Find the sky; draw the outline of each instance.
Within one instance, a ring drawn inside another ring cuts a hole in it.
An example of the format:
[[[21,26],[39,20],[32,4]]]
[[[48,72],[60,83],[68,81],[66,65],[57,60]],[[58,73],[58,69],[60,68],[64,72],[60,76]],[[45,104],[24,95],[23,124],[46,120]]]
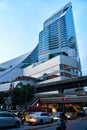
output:
[[[72,3],[75,28],[78,45],[79,52],[81,63],[82,71],[83,75],[87,75],[87,59],[86,55],[87,45],[87,0],[70,0],[72,1],[66,0],[0,0],[0,63],[2,63],[31,51],[35,48],[38,43],[39,36],[39,32],[43,29],[43,25],[44,21],[61,8],[69,2],[71,2]]]

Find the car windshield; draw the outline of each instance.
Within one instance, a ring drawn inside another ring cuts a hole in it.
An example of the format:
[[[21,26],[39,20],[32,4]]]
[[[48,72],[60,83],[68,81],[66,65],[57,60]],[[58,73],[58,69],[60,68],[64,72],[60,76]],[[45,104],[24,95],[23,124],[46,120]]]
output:
[[[41,116],[41,115],[45,116],[49,115],[46,113],[37,112],[29,115],[37,116]]]
[[[34,113],[29,115],[33,115],[34,117],[34,115],[37,116],[41,114],[39,113]]]
[[[9,112],[0,112],[0,117],[6,117],[4,116],[8,117],[7,116],[9,117],[13,117],[17,116],[13,113]]]

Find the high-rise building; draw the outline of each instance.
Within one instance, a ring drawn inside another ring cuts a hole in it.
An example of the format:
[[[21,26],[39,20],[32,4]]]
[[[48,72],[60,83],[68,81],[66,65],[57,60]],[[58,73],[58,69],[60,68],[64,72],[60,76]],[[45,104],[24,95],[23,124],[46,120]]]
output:
[[[35,64],[27,67],[24,71],[25,75],[28,75],[32,77],[37,78],[44,80],[48,80],[45,82],[51,82],[60,80],[64,80],[68,78],[72,78],[81,76],[82,75],[81,70],[80,60],[78,50],[77,42],[75,33],[74,22],[73,18],[72,7],[71,3],[69,3],[66,5],[53,15],[47,19],[44,23],[44,25],[43,29],[40,33],[39,36],[38,55],[38,64]]]
[[[79,57],[77,45],[76,34],[75,36],[74,22],[73,18],[72,7],[71,3],[69,3],[66,5],[61,9],[45,21],[44,24],[43,30],[40,32],[39,37],[39,62],[43,62],[48,60],[58,55],[64,55],[74,58],[79,61]]]
[[[75,33],[74,22],[73,18],[72,7],[71,3],[69,3],[66,5],[45,21],[44,24],[43,30],[40,32],[39,37],[39,42],[32,52],[31,50],[31,52],[16,58],[4,63],[0,64],[0,81],[1,87],[4,82],[7,87],[7,85],[6,83],[13,81],[14,81],[20,77],[24,76],[31,77],[42,80],[43,83],[59,81],[57,80],[63,80],[71,78],[78,77],[82,75],[80,61],[78,50],[78,47]]]

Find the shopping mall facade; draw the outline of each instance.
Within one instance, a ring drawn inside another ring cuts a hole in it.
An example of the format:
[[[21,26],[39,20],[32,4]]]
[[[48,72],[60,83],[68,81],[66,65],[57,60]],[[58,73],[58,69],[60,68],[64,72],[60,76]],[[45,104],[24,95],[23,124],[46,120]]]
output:
[[[78,51],[78,46],[76,38],[75,31],[73,16],[72,7],[71,3],[69,3],[63,7],[50,17],[44,22],[42,31],[39,34],[39,42],[33,50],[33,51],[30,52],[18,57],[8,61],[1,64],[0,65],[0,91],[4,91],[8,90],[11,83],[13,83],[15,88],[20,82],[25,84],[28,83],[33,84],[53,82],[67,79],[71,79],[70,78],[82,76],[81,68],[80,59]]]

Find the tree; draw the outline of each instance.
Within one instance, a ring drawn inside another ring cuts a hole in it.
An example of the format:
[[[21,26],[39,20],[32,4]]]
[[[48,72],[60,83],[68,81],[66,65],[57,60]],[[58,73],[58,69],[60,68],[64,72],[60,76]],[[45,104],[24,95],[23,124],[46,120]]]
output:
[[[3,92],[0,92],[0,104],[3,104],[4,100],[4,96]]]
[[[12,97],[12,106],[20,105],[21,106],[30,102],[31,102],[31,101],[34,97],[35,91],[34,86],[32,86],[29,84],[25,85],[20,86],[22,87],[18,87],[14,88],[14,91]]]
[[[84,91],[84,88],[80,87],[79,87],[75,89],[75,93],[76,92]]]
[[[7,92],[0,92],[0,104],[3,105],[5,100],[9,95],[9,93]]]

